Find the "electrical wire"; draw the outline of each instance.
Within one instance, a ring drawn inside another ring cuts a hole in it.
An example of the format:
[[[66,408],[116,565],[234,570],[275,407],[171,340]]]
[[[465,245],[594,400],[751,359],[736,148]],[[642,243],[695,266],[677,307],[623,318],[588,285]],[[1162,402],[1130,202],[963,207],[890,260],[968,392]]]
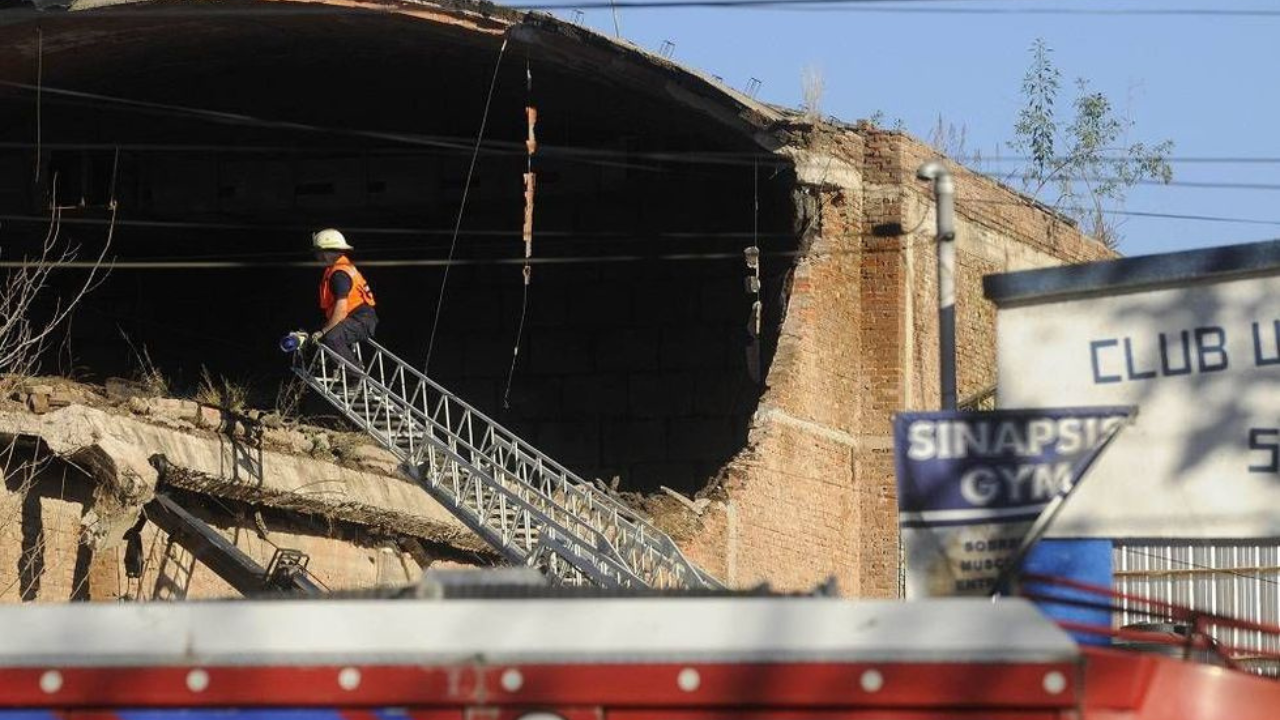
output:
[[[509,40],[504,37],[495,65],[488,91],[468,171],[464,185],[451,241],[448,257],[445,265],[422,371],[424,375],[428,373],[435,340],[444,303],[450,268],[451,268],[464,215],[472,179],[488,119],[492,100],[502,62]]]
[[[602,241],[661,242],[688,240],[731,240],[753,237],[752,231],[663,231],[639,234],[634,231],[610,230],[577,231],[567,230],[539,230],[540,237],[569,241],[597,240]],[[188,221],[117,220],[116,225],[149,228],[266,232],[312,232],[310,227],[277,224],[221,223]],[[1126,217],[1266,226],[1280,226],[1280,219],[1163,212],[1144,210],[1104,209],[1103,214]],[[451,235],[452,230],[441,228],[411,228],[356,226],[346,228],[351,234],[398,236]],[[959,205],[988,205],[1032,208],[1037,205],[1030,200],[992,200],[960,196],[958,200]],[[0,223],[37,224],[48,224],[48,217],[34,215],[0,214]],[[511,230],[466,230],[462,236],[481,238],[508,238],[519,233]],[[62,218],[63,225],[108,225],[110,220],[102,218]],[[761,233],[758,237],[768,240],[790,240],[796,236],[786,233]],[[386,252],[388,248],[371,249],[362,252]]]
[[[222,124],[296,132],[354,137],[446,151],[452,154],[474,153],[474,148],[464,142],[470,139],[451,136],[346,128],[263,118],[251,115],[176,104],[137,100],[84,91],[0,80],[0,88],[45,94],[95,107],[106,106],[115,109],[196,119]],[[564,159],[610,167],[656,170],[662,169],[633,163],[616,163],[609,158],[641,159],[672,163],[720,165],[749,164],[753,158],[780,166],[789,164],[787,160],[763,151],[741,155],[717,151],[705,152],[645,151],[630,152],[599,148],[548,145],[542,149],[544,154]],[[523,157],[523,144],[513,141],[491,140],[480,151],[487,155]]]
[[[594,239],[676,240],[680,239],[713,238],[737,239],[752,236],[752,231],[699,231],[689,230],[656,232],[639,235],[634,231],[610,230],[586,231],[540,230],[538,235],[555,238]],[[290,232],[309,233],[315,230],[309,226],[266,223],[225,223],[193,221],[140,220],[118,220],[116,225],[152,228],[239,231],[285,233]],[[344,231],[354,234],[403,236],[434,235],[452,236],[452,228],[353,226],[344,226]],[[14,214],[0,214],[0,223],[48,224],[48,216]],[[466,236],[506,238],[518,233],[508,230],[478,229],[462,232]],[[63,224],[96,225],[107,225],[109,220],[101,218],[72,218],[63,220]],[[777,233],[764,233],[761,238],[791,238],[791,234]]]
[[[586,2],[522,3],[495,5],[496,9],[517,12],[537,11],[542,12],[607,9],[743,9],[751,8],[803,10],[815,8],[830,11],[895,14],[986,15],[1055,15],[1090,16],[1267,18],[1280,16],[1280,10],[1249,8],[1200,7],[1196,8],[1093,8],[1062,6],[1033,7],[1028,0],[1008,1],[1013,7],[955,7],[973,0],[590,0]],[[301,16],[399,14],[405,9],[398,5],[376,5],[371,3],[357,7],[254,7],[226,8],[200,7],[192,9],[132,7],[125,12],[115,10],[109,16],[118,18],[151,19],[205,17],[280,17]],[[2,11],[11,22],[29,19],[53,22],[66,19],[79,20],[92,13],[108,16],[103,11],[83,11],[76,13],[56,13],[24,9]]]
[[[610,255],[553,257],[545,256],[527,259],[523,257],[475,259],[422,259],[366,260],[360,262],[361,267],[445,267],[452,266],[521,265],[527,262],[534,265],[555,265],[602,264],[632,262],[719,260],[741,259],[741,252],[722,252],[718,253],[676,253],[645,255]],[[301,268],[314,269],[319,266],[313,261],[293,261],[259,262],[206,260],[198,261],[177,260],[167,261],[116,260],[99,263],[91,261],[69,261],[55,264],[23,261],[0,261],[0,268],[8,269],[42,267],[53,269],[90,269],[97,267],[107,270],[189,270]],[[797,251],[780,251],[761,255],[773,257],[796,257],[802,254]]]
[[[89,151],[147,153],[273,154],[290,155],[314,154],[332,156],[355,154],[406,156],[424,155],[433,157],[437,153],[419,148],[392,146],[274,145],[230,143],[222,144],[61,142],[54,143],[45,142],[42,146],[45,151]],[[605,156],[646,158],[665,161],[669,158],[681,158],[692,162],[741,160],[743,165],[755,160],[764,165],[788,166],[792,163],[772,153],[761,151],[684,150],[647,152],[564,145],[550,146],[539,144],[539,153],[550,147],[561,151],[587,151]],[[1164,160],[1171,164],[1261,165],[1280,164],[1280,156],[1166,156]],[[1025,156],[959,156],[947,158],[957,163],[996,164],[1029,162],[1030,158]],[[38,149],[37,143],[25,141],[0,141],[0,150],[19,150]],[[463,140],[459,136],[415,135],[419,137],[443,140]],[[1009,173],[977,173],[1004,181]],[[1102,161],[1124,161],[1124,156],[1101,156]],[[491,146],[500,141],[490,140],[486,145]],[[1067,158],[1052,158],[1059,162]]]

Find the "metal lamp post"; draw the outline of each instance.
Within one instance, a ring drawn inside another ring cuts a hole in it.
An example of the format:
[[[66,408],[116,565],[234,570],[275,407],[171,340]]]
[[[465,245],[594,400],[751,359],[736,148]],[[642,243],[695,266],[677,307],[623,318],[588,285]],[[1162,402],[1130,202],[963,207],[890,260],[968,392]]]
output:
[[[955,237],[954,206],[955,186],[952,176],[940,160],[933,160],[921,165],[917,172],[917,178],[932,181],[936,200],[937,253],[939,318],[939,359],[941,406],[942,410],[955,410],[957,404],[955,346]]]

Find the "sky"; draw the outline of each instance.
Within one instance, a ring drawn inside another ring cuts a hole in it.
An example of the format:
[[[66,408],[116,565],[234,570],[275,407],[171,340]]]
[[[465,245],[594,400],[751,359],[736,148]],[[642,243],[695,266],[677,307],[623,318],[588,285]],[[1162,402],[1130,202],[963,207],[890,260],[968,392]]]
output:
[[[1064,79],[1060,102],[1070,102],[1076,77],[1086,79],[1134,123],[1128,140],[1151,144],[1172,139],[1174,183],[1273,184],[1274,189],[1161,186],[1134,187],[1124,207],[1127,212],[1209,216],[1254,221],[1248,223],[1141,217],[1121,217],[1122,253],[1136,255],[1280,238],[1280,136],[1275,127],[1280,114],[1280,42],[1280,4],[1259,0],[918,0],[806,8],[619,9],[621,37],[655,52],[667,40],[675,44],[673,60],[721,77],[727,84],[743,90],[753,77],[760,81],[759,100],[797,107],[801,104],[801,80],[805,67],[820,68],[826,82],[821,112],[849,122],[879,114],[885,127],[901,122],[904,130],[925,139],[939,120],[965,130],[968,150],[987,156],[1017,156],[1008,146],[1022,101],[1020,89],[1034,40],[1044,38]],[[1026,13],[1054,9],[1262,10],[1276,15],[1083,15]],[[583,24],[613,36],[615,23],[610,10],[584,10]],[[982,8],[1016,11],[1002,14],[970,14],[935,11]],[[1011,163],[987,163],[978,169],[1003,174],[1016,169]],[[1191,162],[1198,158],[1231,158],[1234,162]]]

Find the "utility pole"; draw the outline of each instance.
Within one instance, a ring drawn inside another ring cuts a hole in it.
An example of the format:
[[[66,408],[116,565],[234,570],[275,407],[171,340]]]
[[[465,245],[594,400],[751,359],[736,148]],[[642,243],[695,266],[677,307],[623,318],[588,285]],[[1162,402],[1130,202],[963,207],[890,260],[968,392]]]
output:
[[[955,239],[954,206],[955,186],[952,176],[940,160],[933,160],[921,165],[917,172],[917,178],[933,181],[936,204],[936,218],[939,320],[939,362],[941,401],[941,410],[955,410],[957,405],[956,380],[955,327]]]

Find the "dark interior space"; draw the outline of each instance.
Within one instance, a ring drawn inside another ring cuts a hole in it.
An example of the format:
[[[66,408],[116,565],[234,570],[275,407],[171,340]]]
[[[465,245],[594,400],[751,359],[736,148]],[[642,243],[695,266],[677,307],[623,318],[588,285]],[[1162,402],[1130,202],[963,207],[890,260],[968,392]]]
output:
[[[124,265],[113,270],[76,313],[66,344],[56,343],[42,369],[94,379],[136,373],[144,351],[176,388],[192,388],[202,370],[252,387],[256,404],[270,406],[289,369],[275,343],[288,330],[321,325],[316,294],[322,268],[310,262],[309,233],[324,226],[343,229],[378,298],[378,341],[420,367],[425,358],[464,187],[468,193],[428,370],[433,377],[586,477],[622,478],[622,490],[696,489],[744,444],[764,374],[749,367],[751,303],[743,252],[756,235],[763,254],[761,366],[766,369],[776,342],[786,278],[798,243],[791,194],[794,177],[748,135],[613,68],[566,64],[574,39],[557,52],[513,39],[500,57],[502,34],[397,14],[300,12],[252,18],[147,14],[127,7],[40,23],[41,70],[37,74],[37,22],[5,26],[2,79],[42,87],[0,87],[0,261],[27,255],[46,233],[55,177],[63,238],[94,257],[107,236],[110,198],[118,204],[110,256]],[[521,261],[527,103],[538,108],[534,257],[523,336],[508,394],[508,377],[524,299]],[[468,185],[468,170],[491,79],[494,86],[482,148]],[[77,270],[58,273],[59,287],[73,286]]]

